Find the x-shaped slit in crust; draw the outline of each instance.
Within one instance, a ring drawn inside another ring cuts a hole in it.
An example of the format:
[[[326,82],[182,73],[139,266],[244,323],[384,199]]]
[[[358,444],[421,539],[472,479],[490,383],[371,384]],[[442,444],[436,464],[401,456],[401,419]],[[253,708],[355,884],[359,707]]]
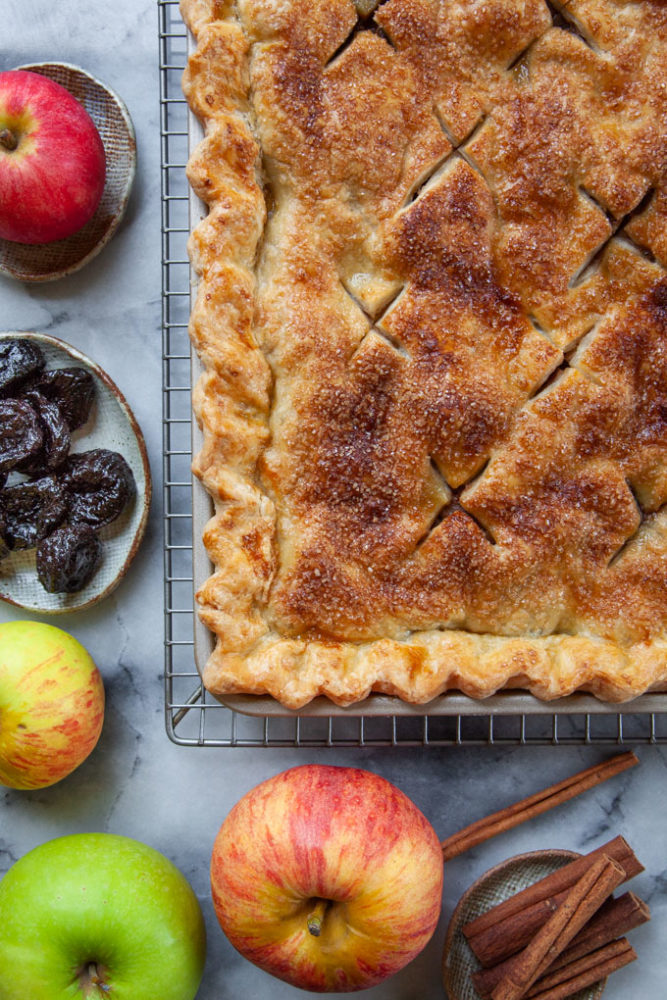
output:
[[[487,182],[483,172],[479,166],[465,148],[474,138],[485,123],[487,116],[483,115],[464,138],[458,142],[452,137],[436,107],[433,106],[433,113],[441,129],[452,146],[451,150],[431,166],[418,180],[409,193],[404,203],[404,208],[416,201],[428,191],[429,187],[438,182],[441,174],[453,159],[460,157]]]
[[[591,254],[572,277],[569,283],[569,288],[576,288],[585,283],[599,268],[601,262],[609,246],[614,239],[622,238],[632,245],[634,249],[651,263],[656,263],[656,258],[649,249],[641,246],[633,240],[625,230],[634,218],[643,214],[648,208],[655,194],[655,189],[650,187],[636,206],[619,219],[615,219],[599,202],[591,193],[584,188],[580,188],[580,192],[602,212],[604,212],[609,221],[612,231],[605,241]]]
[[[576,355],[585,340],[595,333],[601,321],[597,321],[568,345],[563,354],[563,359],[532,392],[528,398],[526,406],[534,400],[551,391],[568,370],[573,369],[594,384],[600,384],[599,379],[584,367],[579,367],[576,363]],[[532,316],[528,316],[532,325],[548,339],[548,335]]]
[[[497,545],[496,540],[492,533],[479,518],[466,509],[460,498],[463,492],[483,475],[484,471],[488,464],[488,460],[484,463],[483,467],[464,483],[454,488],[450,487],[434,459],[430,459],[432,474],[441,480],[449,495],[448,499],[439,508],[428,527],[416,543],[415,552],[423,547],[432,536],[437,527],[450,516],[458,511],[473,522],[479,529],[490,545]]]
[[[370,8],[370,14],[366,16],[359,14],[357,21],[348,35],[328,59],[326,65],[328,67],[342,55],[352,44],[359,33],[370,31],[385,41],[389,47],[394,48],[392,41],[383,29],[370,16],[379,5],[377,2],[371,9],[370,3],[363,4],[363,0],[358,0],[357,9],[361,8]]]
[[[385,331],[373,325],[366,333],[350,358],[349,363],[353,364],[372,338],[379,338],[385,342],[390,348],[405,358],[409,358],[409,353],[400,342]]]
[[[597,54],[601,54],[602,51],[591,36],[585,31],[583,27],[571,13],[567,11],[567,4],[560,4],[551,0],[545,0],[552,19],[552,27],[565,31],[579,39],[586,47]],[[530,41],[528,45],[514,56],[506,68],[507,72],[516,72],[522,65],[526,63],[530,52],[542,36],[538,36]]]
[[[341,285],[354,304],[364,315],[371,325],[355,349],[350,359],[350,363],[354,362],[359,353],[372,335],[381,337],[391,348],[406,358],[410,354],[402,343],[388,331],[381,326],[382,321],[404,290],[403,284],[393,292],[388,299],[383,300],[379,310],[371,311],[366,306],[341,278]]]

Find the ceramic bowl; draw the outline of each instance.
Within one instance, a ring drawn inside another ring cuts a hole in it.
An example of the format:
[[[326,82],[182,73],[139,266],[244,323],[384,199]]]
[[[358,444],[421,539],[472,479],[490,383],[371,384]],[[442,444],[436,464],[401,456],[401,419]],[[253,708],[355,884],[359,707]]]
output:
[[[120,223],[126,209],[136,169],[136,140],[132,122],[125,104],[112,90],[79,67],[70,64],[49,62],[23,65],[17,68],[41,74],[62,85],[83,105],[98,129],[104,146],[107,170],[105,186],[100,203],[92,219],[80,230],[67,238],[45,244],[31,245],[0,239],[0,272],[23,282],[43,282],[63,277],[76,271],[98,254],[109,241]]]
[[[471,975],[481,967],[460,928],[499,903],[543,878],[581,855],[565,850],[544,850],[514,856],[486,872],[464,893],[452,915],[447,931],[444,948],[442,969],[444,986],[448,1000],[479,1000],[479,995],[472,984]],[[598,1000],[602,995],[607,980],[582,990],[572,996],[570,1000]]]
[[[103,552],[101,565],[91,580],[81,591],[71,594],[52,594],[45,591],[37,577],[35,566],[35,550],[16,550],[0,562],[0,599],[24,609],[45,614],[58,614],[90,607],[109,595],[124,577],[138,549],[146,528],[152,491],[150,471],[144,438],[133,414],[123,395],[108,375],[94,362],[75,348],[46,334],[2,332],[0,339],[26,338],[36,343],[44,354],[47,368],[82,367],[91,372],[95,380],[96,400],[90,417],[86,424],[72,434],[71,454],[101,448],[119,452],[131,467],[136,482],[137,492],[135,499],[116,520],[99,531]],[[12,473],[9,483],[24,478]]]

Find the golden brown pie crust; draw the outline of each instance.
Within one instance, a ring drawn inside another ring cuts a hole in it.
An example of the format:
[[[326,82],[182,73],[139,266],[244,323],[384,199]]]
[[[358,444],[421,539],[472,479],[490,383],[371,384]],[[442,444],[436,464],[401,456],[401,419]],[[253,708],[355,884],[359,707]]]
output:
[[[357,0],[181,0],[181,10],[199,45],[184,76],[184,92],[207,133],[188,163],[189,180],[210,211],[191,236],[191,259],[200,279],[189,330],[205,367],[193,398],[205,443],[193,466],[216,505],[203,539],[216,570],[197,593],[199,612],[218,640],[203,677],[213,693],[270,694],[292,709],[321,694],[344,706],[377,691],[421,704],[452,688],[478,699],[510,686],[549,700],[581,689],[613,702],[667,686],[667,5],[659,0],[523,0]]]

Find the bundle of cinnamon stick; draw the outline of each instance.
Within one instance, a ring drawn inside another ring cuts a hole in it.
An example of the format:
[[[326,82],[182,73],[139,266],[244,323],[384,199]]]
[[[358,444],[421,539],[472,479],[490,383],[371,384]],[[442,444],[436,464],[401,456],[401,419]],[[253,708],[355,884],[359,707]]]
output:
[[[483,968],[473,975],[473,983],[482,1000],[564,1000],[585,987],[593,985],[637,958],[624,934],[650,918],[648,906],[631,891],[614,899],[614,888],[644,870],[624,838],[617,838],[567,865],[468,923],[462,930]],[[442,841],[443,859],[448,860],[567,801],[639,764],[635,753],[627,752],[613,757],[473,823]]]
[[[648,907],[633,892],[614,898],[612,893],[619,885],[644,869],[623,837],[618,837],[602,847],[572,862],[488,911],[462,928],[471,948],[484,968],[473,974],[473,983],[482,1000],[561,1000],[603,979],[637,958],[624,934],[650,918]]]

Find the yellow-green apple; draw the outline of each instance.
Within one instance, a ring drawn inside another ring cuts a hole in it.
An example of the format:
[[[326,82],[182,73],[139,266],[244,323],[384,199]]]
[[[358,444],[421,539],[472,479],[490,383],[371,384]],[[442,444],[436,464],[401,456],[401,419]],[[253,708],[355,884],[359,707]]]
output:
[[[204,967],[206,943],[203,917],[196,896],[181,872],[161,852],[130,838],[106,833],[83,833],[57,838],[37,847],[16,862],[0,883],[0,997],[4,1000],[122,1000],[194,1000]]]
[[[442,851],[433,827],[412,801],[388,781],[368,771],[346,767],[303,765],[279,774],[252,789],[231,809],[214,842],[211,865],[212,894],[217,917],[226,935],[239,952],[267,972],[300,988],[318,992],[348,992],[376,985],[402,968],[421,951],[433,934],[441,909],[443,868]]]
[[[33,789],[48,786],[62,779],[80,765],[96,745],[102,728],[104,713],[104,687],[99,671],[85,648],[67,632],[50,625],[28,621],[13,621],[0,624],[0,783],[18,789]]]
[[[42,244],[67,237],[82,228],[94,214],[103,193],[106,170],[104,147],[93,121],[80,103],[60,84],[37,73],[21,70],[0,72],[0,238],[30,244]]]

